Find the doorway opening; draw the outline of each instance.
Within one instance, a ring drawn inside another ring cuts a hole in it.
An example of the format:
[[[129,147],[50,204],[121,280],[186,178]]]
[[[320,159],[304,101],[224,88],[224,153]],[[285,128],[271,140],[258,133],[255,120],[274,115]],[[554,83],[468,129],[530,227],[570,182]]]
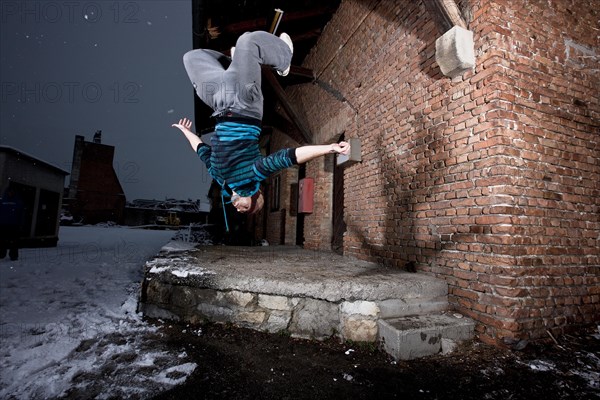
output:
[[[333,157],[333,175],[332,218],[333,229],[332,232],[332,240],[331,247],[333,251],[339,254],[343,254],[343,237],[346,230],[346,224],[344,218],[344,165],[338,166],[336,157]],[[344,135],[342,134],[339,140],[340,141],[344,140]]]

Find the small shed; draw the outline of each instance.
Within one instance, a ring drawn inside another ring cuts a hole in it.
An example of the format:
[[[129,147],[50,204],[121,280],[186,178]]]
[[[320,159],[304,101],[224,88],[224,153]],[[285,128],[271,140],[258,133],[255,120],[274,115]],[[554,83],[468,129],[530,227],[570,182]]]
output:
[[[56,246],[58,239],[59,222],[65,178],[68,172],[56,166],[9,146],[0,145],[0,197],[9,187],[15,190],[22,200],[24,207],[24,216],[21,227],[21,247],[49,247]]]

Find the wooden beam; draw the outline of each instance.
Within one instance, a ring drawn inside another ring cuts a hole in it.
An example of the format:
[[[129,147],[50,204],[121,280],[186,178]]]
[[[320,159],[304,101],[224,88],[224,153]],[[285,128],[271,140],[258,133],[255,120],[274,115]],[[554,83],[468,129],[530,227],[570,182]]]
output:
[[[294,78],[299,78],[305,83],[311,83],[315,81],[315,77],[313,71],[310,69],[298,66],[291,65],[290,72],[289,76],[296,77]]]
[[[273,70],[268,68],[263,68],[263,75],[272,87],[277,98],[288,115],[301,134],[306,144],[313,144],[313,140],[312,135],[303,120],[288,99],[284,90],[275,76]]]
[[[273,111],[268,117],[264,115],[263,122],[263,132],[270,130],[276,129],[280,131],[285,133],[290,138],[294,141],[299,144],[305,142],[295,125],[290,122],[288,118],[277,112]],[[268,120],[269,125],[266,124]],[[262,138],[262,132],[261,135]]]
[[[467,25],[459,9],[454,0],[432,0],[424,2],[431,5],[432,9],[437,15],[439,21],[443,26],[444,32],[449,30],[454,26],[459,26],[463,28],[467,29]]]
[[[237,35],[248,31],[259,30],[266,30],[269,22],[266,17],[262,18],[259,18],[230,23],[220,27],[223,33],[224,32]],[[306,19],[322,17],[324,15],[329,15],[335,12],[335,8],[328,6],[324,6],[317,9],[310,9],[307,11],[298,11],[286,12],[283,18],[286,24],[306,20]]]

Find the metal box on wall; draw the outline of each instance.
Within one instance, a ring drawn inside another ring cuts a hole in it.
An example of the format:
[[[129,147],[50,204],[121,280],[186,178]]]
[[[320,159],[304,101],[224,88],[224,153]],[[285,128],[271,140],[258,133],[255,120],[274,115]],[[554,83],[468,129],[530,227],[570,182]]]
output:
[[[347,140],[351,147],[349,154],[345,155],[341,154],[337,154],[336,165],[343,165],[347,166],[361,161],[361,143],[359,138],[351,138]]]

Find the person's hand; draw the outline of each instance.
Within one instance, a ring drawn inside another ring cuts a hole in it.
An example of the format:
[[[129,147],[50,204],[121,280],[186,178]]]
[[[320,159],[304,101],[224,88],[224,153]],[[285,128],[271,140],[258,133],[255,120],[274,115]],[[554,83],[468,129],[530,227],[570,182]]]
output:
[[[345,155],[349,154],[350,150],[350,145],[348,142],[342,141],[342,142],[334,144],[332,144],[332,153],[336,153]]]
[[[172,127],[175,127],[179,129],[183,132],[185,133],[186,131],[191,133],[191,131],[190,129],[192,125],[192,121],[187,119],[188,118],[182,118],[184,119],[180,119],[178,123],[172,124]]]
[[[184,119],[180,119],[178,123],[172,124],[172,127],[178,128],[184,135],[188,141],[193,150],[197,152],[199,147],[199,145],[203,143],[199,137],[193,132],[189,129],[192,127],[192,121],[186,118],[182,118]]]

